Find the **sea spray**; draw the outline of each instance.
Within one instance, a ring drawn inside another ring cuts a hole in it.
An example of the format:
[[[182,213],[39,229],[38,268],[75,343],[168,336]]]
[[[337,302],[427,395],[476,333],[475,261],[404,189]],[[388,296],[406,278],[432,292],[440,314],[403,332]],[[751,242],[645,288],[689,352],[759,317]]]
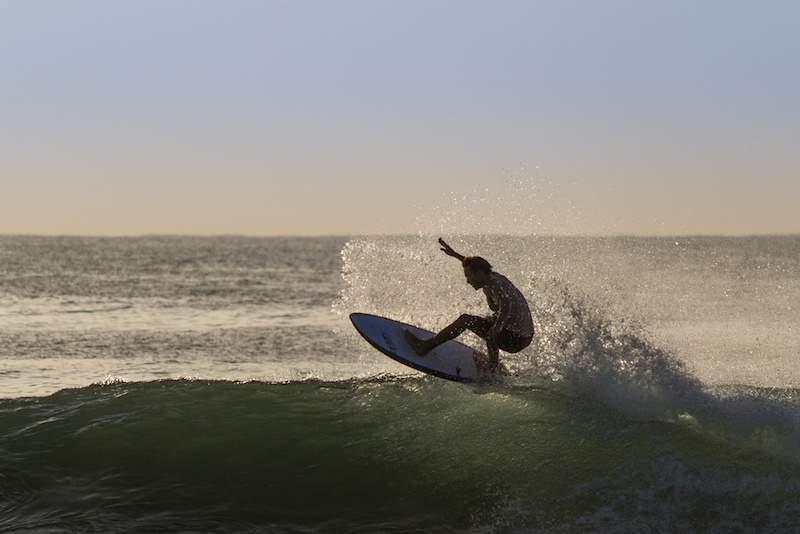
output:
[[[465,236],[455,240],[461,248],[494,258],[499,250],[537,250],[539,254],[527,256],[519,251],[509,263],[495,262],[496,269],[511,277],[529,300],[537,332],[531,347],[515,355],[502,355],[503,361],[517,376],[509,382],[518,385],[557,387],[602,404],[629,418],[691,424],[696,429],[749,446],[764,448],[790,458],[800,458],[800,411],[794,404],[748,391],[748,399],[727,391],[723,396],[699,379],[673,350],[658,345],[651,339],[644,314],[624,315],[634,309],[628,304],[616,305],[613,293],[595,285],[583,285],[589,278],[567,269],[563,279],[553,275],[553,262],[542,251],[548,251],[549,238],[527,238],[528,246],[519,246],[513,237],[498,239],[488,236]],[[363,238],[348,241],[342,249],[344,286],[331,308],[342,316],[352,311],[367,311],[433,329],[439,329],[461,313],[487,314],[484,299],[465,284],[459,265],[443,255],[422,236]],[[468,332],[462,339],[481,349],[484,342]],[[361,340],[344,330],[343,334],[357,351]],[[381,358],[380,354],[365,353],[364,359]]]

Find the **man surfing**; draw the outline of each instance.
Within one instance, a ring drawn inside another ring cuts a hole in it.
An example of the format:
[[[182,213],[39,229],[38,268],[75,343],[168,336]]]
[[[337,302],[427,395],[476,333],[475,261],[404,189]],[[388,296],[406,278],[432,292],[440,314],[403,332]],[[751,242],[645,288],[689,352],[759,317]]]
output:
[[[466,330],[470,330],[487,342],[488,362],[475,362],[482,371],[495,372],[499,362],[499,350],[515,354],[531,344],[534,333],[534,328],[528,303],[521,291],[503,275],[494,271],[488,261],[481,257],[466,257],[453,250],[443,239],[438,239],[441,249],[444,253],[461,261],[467,283],[476,290],[483,289],[489,306],[493,314],[487,317],[463,314],[433,337],[425,340],[419,338],[406,329],[404,333],[406,340],[418,355],[423,356],[439,345],[458,336]]]

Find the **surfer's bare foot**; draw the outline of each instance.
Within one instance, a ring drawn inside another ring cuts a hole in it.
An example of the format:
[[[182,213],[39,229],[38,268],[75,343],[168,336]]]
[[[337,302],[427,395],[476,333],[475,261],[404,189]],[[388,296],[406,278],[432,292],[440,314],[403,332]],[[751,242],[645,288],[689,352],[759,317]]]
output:
[[[412,348],[418,355],[423,356],[428,353],[430,349],[427,347],[427,343],[425,341],[418,338],[407,329],[403,332],[406,340]]]

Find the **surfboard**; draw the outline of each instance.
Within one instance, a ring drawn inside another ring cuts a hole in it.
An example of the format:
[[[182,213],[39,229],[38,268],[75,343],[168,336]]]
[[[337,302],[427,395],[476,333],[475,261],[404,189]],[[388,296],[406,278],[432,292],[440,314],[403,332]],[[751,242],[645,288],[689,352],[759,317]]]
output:
[[[358,333],[376,349],[398,362],[422,372],[438,377],[459,382],[472,382],[483,378],[476,364],[476,358],[484,358],[483,353],[455,340],[447,341],[423,356],[418,356],[405,339],[404,332],[405,328],[421,339],[427,339],[434,336],[434,333],[416,326],[375,315],[363,313],[351,313],[350,319]]]

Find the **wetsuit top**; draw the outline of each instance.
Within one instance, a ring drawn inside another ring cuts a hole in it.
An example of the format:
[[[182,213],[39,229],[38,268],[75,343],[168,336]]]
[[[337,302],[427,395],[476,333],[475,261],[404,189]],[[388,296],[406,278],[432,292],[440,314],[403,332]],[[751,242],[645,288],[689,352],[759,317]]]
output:
[[[534,329],[531,314],[527,301],[519,289],[507,278],[501,274],[492,272],[488,281],[483,288],[490,309],[495,312],[496,322],[498,332],[508,330],[522,337],[533,337]]]

